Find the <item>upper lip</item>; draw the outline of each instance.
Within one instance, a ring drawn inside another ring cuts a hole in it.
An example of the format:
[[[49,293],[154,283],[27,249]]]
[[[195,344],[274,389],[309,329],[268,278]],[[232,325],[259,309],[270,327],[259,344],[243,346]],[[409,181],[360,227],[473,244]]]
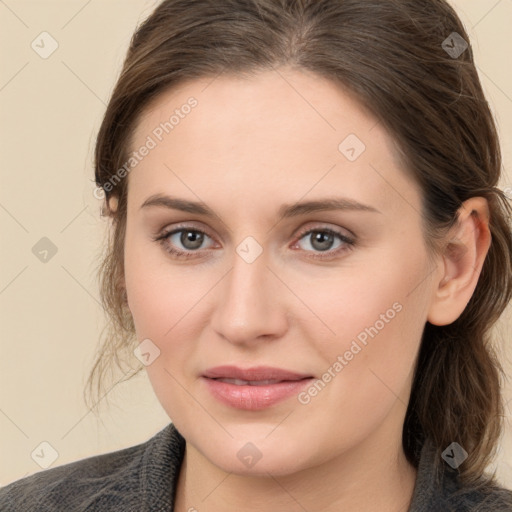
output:
[[[203,373],[203,376],[209,378],[224,378],[237,379],[249,381],[268,380],[291,381],[304,379],[312,376],[307,374],[303,374],[275,367],[263,366],[252,367],[244,369],[233,365],[224,365],[210,368]]]

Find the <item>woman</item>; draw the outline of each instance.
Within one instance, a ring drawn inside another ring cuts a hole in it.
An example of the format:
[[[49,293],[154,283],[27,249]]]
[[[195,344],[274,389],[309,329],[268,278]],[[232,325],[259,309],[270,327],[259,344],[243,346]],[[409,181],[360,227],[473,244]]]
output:
[[[89,383],[100,397],[103,375],[111,362],[138,358],[172,423],[144,444],[60,466],[20,480],[0,490],[1,510],[350,511],[512,511],[512,493],[484,472],[496,449],[504,411],[500,387],[501,367],[490,346],[490,330],[510,300],[512,289],[510,206],[499,186],[501,159],[495,126],[479,81],[467,35],[458,17],[444,0],[200,0],[193,2],[166,0],[136,31],[97,138],[95,179],[105,197],[105,212],[112,220],[112,239],[101,269],[103,301],[112,323]]]

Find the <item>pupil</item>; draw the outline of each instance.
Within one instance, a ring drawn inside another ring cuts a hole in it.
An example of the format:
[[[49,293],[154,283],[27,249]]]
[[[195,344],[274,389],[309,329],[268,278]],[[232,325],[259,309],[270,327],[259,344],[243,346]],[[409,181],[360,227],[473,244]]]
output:
[[[314,241],[313,245],[315,248],[315,242],[316,243],[319,242],[320,246],[316,248],[319,250],[327,250],[329,249],[332,242],[332,234],[328,233],[317,232],[314,236],[313,241]]]

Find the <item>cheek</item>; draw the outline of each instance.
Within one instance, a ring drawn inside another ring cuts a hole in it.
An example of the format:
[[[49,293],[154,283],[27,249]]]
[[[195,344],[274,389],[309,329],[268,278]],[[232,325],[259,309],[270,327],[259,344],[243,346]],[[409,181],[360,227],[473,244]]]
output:
[[[171,266],[164,251],[157,242],[141,240],[142,236],[131,234],[128,230],[125,243],[125,278],[128,303],[133,317],[138,339],[148,338],[163,339],[166,335],[171,336],[172,329],[187,312],[193,303],[197,302],[199,289],[194,281],[193,269],[188,269],[184,266]]]
[[[413,369],[427,315],[428,289],[425,278],[428,274],[426,255],[419,249],[408,252],[391,248],[380,256],[363,272],[356,270],[344,273],[338,279],[330,281],[321,294],[315,286],[315,294],[309,292],[312,308],[322,312],[321,317],[334,333],[327,334],[317,346],[326,365],[321,380],[327,383],[320,393],[327,401],[343,404],[343,414],[351,414],[353,419],[374,417],[375,421],[383,418],[398,395],[406,404],[410,374]],[[315,399],[320,412],[323,398]],[[380,262],[386,262],[385,268]],[[317,391],[311,390],[314,396]]]
[[[154,242],[149,244],[137,243],[136,236],[127,236],[125,247],[125,271],[128,302],[133,319],[138,341],[149,339],[158,347],[159,355],[146,368],[147,373],[156,394],[170,415],[171,408],[174,415],[190,401],[190,396],[183,389],[180,383],[184,383],[184,375],[188,378],[197,373],[198,349],[197,342],[200,338],[202,329],[210,316],[209,293],[219,279],[219,275],[208,268],[192,265],[181,265],[168,261],[165,251]]]
[[[304,297],[309,310],[304,318],[308,318],[311,329],[314,325],[320,335],[315,338],[318,342],[318,347],[331,351],[349,350],[352,339],[357,339],[364,345],[366,340],[389,337],[389,343],[398,342],[398,338],[411,338],[412,331],[415,327],[422,331],[423,324],[419,320],[426,316],[428,297],[424,285],[425,278],[428,274],[426,256],[419,250],[407,252],[397,247],[390,246],[374,252],[371,257],[349,267],[342,267],[338,270],[331,271],[327,279],[316,279],[314,285],[297,275],[293,277],[294,289],[298,296]],[[312,322],[312,311],[316,314]]]
[[[133,319],[138,341],[149,339],[158,347],[159,353],[145,368],[152,387],[162,406],[172,420],[179,422],[183,414],[188,417],[190,406],[190,396],[183,386],[184,380],[182,374],[193,370],[186,366],[193,358],[193,344],[189,342],[197,334],[190,331],[193,325],[189,322],[194,313],[193,307],[204,293],[200,293],[201,286],[190,286],[194,278],[182,267],[171,267],[160,252],[153,247],[148,247],[127,236],[125,247],[125,277],[128,302]]]

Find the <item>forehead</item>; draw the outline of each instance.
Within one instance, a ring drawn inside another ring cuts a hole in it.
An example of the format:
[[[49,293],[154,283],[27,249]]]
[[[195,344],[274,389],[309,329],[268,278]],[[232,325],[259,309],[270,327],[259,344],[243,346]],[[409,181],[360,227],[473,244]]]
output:
[[[130,173],[130,195],[138,200],[150,194],[178,188],[191,198],[190,191],[211,195],[211,191],[224,192],[227,197],[244,195],[247,200],[269,200],[269,190],[286,193],[287,200],[310,194],[332,192],[334,188],[360,199],[372,197],[380,203],[395,202],[403,194],[411,196],[410,201],[419,202],[416,186],[401,167],[393,140],[381,124],[347,90],[332,82],[310,73],[287,69],[260,72],[250,78],[225,75],[191,81],[162,93],[146,107],[133,133],[131,150],[136,151],[150,141],[152,148]]]

